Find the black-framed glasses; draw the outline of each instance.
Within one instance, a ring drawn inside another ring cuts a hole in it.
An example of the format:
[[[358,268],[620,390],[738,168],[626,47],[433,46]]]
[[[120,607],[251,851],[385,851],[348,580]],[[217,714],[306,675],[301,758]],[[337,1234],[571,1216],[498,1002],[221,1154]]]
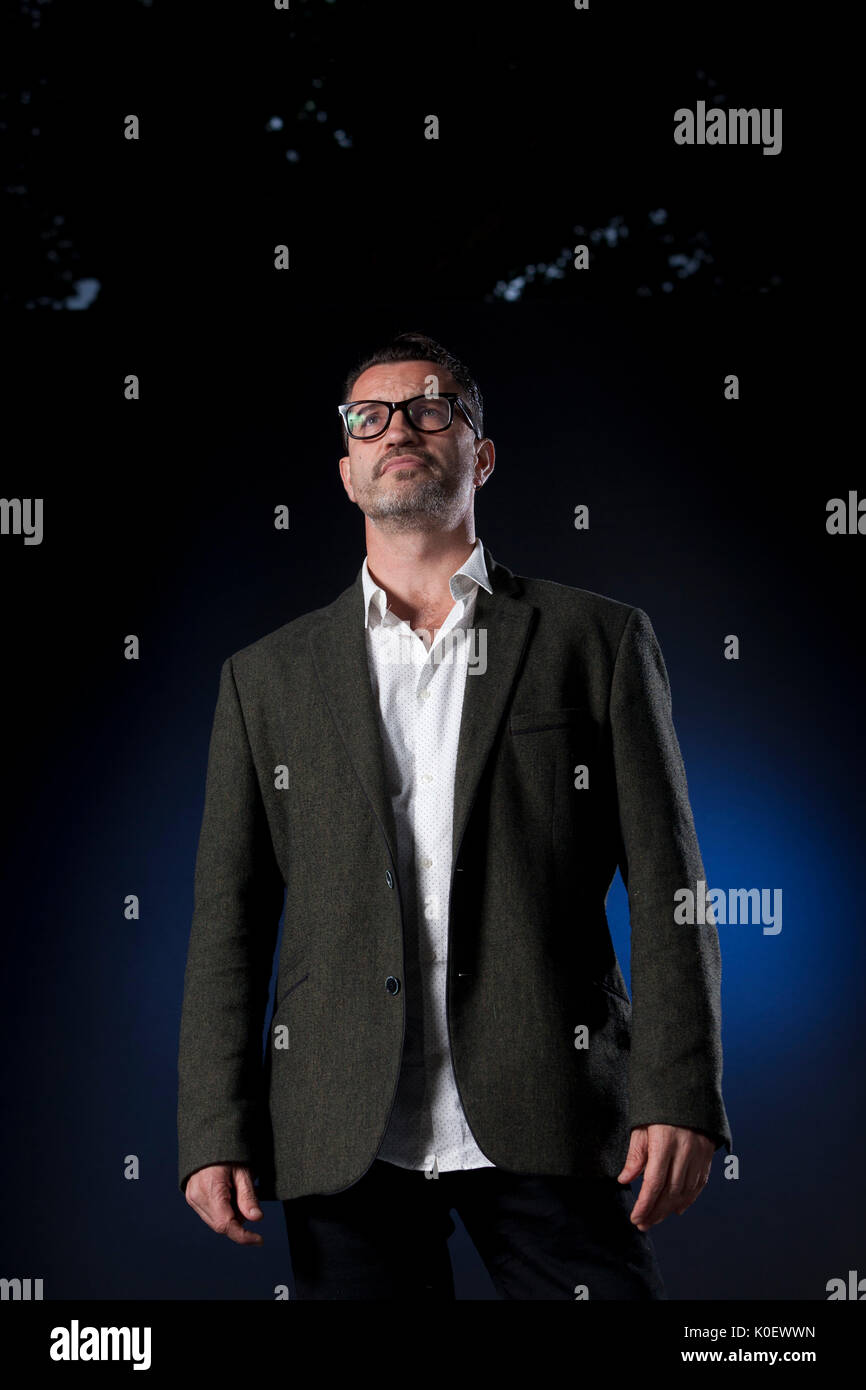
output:
[[[380,437],[388,429],[395,411],[402,410],[408,422],[422,432],[440,432],[448,428],[453,420],[455,407],[460,410],[477,438],[481,436],[466,405],[457,393],[446,392],[433,396],[421,395],[398,402],[389,402],[374,400],[355,401],[337,407],[347,433],[353,439],[370,440]]]

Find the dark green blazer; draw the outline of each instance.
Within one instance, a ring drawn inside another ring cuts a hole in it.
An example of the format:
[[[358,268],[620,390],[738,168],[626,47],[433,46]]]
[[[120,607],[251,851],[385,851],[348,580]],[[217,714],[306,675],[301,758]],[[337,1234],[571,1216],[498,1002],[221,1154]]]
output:
[[[646,613],[590,591],[514,575],[483,548],[493,593],[478,589],[473,627],[486,630],[486,671],[467,674],[455,781],[447,1004],[455,1076],[468,1123],[481,1150],[497,1167],[528,1174],[616,1176],[625,1160],[631,1127],[656,1122],[694,1127],[730,1149],[730,1131],[721,1092],[720,957],[717,927],[674,924],[675,892],[705,879],[671,707],[668,674]],[[361,571],[334,603],[293,620],[224,661],[211,738],[179,1042],[179,1181],[208,1164],[233,1161],[251,1166],[265,1200],[337,1192],[361,1178],[373,1162],[386,1129],[400,1073],[405,999],[402,912],[394,818],[386,784],[377,706],[367,669]],[[631,1001],[611,942],[604,903],[618,864],[628,890],[631,926]],[[284,897],[275,1005],[263,1049],[265,1011]],[[577,766],[587,767],[588,787],[575,788]]]

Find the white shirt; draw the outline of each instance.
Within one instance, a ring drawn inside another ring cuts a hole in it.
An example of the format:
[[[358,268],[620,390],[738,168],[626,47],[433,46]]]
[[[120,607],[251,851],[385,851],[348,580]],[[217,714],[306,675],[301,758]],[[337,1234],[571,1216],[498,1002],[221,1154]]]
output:
[[[433,641],[424,629],[415,630],[388,610],[386,593],[371,577],[365,556],[362,571],[368,663],[373,692],[378,701],[387,782],[396,822],[399,882],[404,914],[406,1033],[403,1060],[392,1116],[377,1157],[405,1168],[425,1170],[433,1178],[438,1172],[496,1166],[479,1150],[469,1128],[457,1090],[448,1038],[446,1007],[448,912],[452,851],[454,778],[468,662],[479,663],[471,628],[479,585],[492,592],[479,538],[472,552],[448,583],[455,603]]]

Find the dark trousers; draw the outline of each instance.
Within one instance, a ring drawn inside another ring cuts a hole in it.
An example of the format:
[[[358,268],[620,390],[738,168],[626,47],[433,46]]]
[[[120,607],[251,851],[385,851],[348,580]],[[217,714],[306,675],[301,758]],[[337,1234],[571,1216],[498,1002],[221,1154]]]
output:
[[[448,1239],[455,1229],[449,1212],[456,1209],[501,1299],[644,1300],[667,1298],[650,1236],[633,1226],[628,1217],[636,1199],[633,1191],[610,1178],[534,1177],[490,1167],[442,1174],[434,1178],[377,1159],[357,1183],[337,1194],[303,1196],[283,1203],[297,1298],[337,1300],[455,1300]]]

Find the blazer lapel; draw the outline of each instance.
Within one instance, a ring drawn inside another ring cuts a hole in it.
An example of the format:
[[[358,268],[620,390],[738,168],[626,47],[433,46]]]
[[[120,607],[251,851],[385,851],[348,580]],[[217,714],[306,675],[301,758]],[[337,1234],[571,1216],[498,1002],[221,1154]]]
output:
[[[473,623],[476,632],[486,634],[486,668],[473,674],[472,669],[467,672],[456,764],[453,817],[452,865],[456,864],[460,846],[480,779],[515,681],[535,609],[522,595],[522,588],[510,570],[496,562],[486,545],[483,552],[493,593],[478,587]],[[485,650],[480,638],[474,646],[479,655]]]
[[[458,748],[454,793],[453,854],[455,862],[477,787],[513,685],[534,611],[533,606],[521,596],[521,587],[509,569],[497,563],[485,545],[484,554],[493,593],[478,587],[473,627],[485,633],[486,651],[479,639],[474,651],[486,655],[486,670],[467,673]],[[330,607],[327,619],[312,630],[309,640],[318,681],[333,720],[385,836],[394,863],[398,862],[396,828],[385,776],[378,707],[372,689],[368,667],[363,610],[363,589],[360,568],[355,580]]]
[[[384,758],[379,726],[379,709],[373,693],[367,658],[361,572],[360,568],[356,579],[327,610],[329,619],[313,628],[309,640],[317,677],[332,718],[383,831],[394,863],[398,862],[395,819],[385,780]]]

